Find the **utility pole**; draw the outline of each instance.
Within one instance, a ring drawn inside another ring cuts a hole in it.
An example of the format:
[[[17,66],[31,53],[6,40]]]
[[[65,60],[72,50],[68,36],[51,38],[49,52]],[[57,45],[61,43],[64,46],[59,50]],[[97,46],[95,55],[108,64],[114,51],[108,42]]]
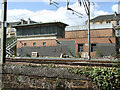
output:
[[[88,60],[92,59],[91,58],[90,51],[91,53],[90,45],[91,47],[90,40],[90,1],[88,0],[78,0],[78,2],[80,5],[81,7],[82,3],[85,9],[85,11],[88,17],[88,24],[87,22],[88,26],[88,46],[87,44],[88,48]],[[67,0],[67,6],[67,10],[70,10],[77,13],[79,12],[75,11],[72,9],[68,7],[69,5],[70,0]],[[78,14],[83,15],[81,13]]]
[[[91,48],[90,39],[90,1],[88,0],[78,0],[81,6],[81,3],[83,3],[86,13],[88,17],[88,60],[92,59],[91,58],[91,56],[90,53],[91,51],[90,46]]]
[[[91,49],[90,46],[91,48],[90,39],[90,1],[88,0],[78,0],[81,6],[81,3],[83,3],[86,13],[88,17],[88,24],[87,22],[88,26],[88,60],[92,59],[91,58],[90,51],[91,53]]]
[[[2,0],[2,12],[1,25],[1,64],[4,64],[5,63],[6,53],[6,32],[7,24],[6,20],[7,14],[7,0]]]
[[[91,48],[90,41],[90,4],[89,0],[88,1],[88,60],[92,59],[91,58],[91,57],[90,53],[91,51],[90,46]]]

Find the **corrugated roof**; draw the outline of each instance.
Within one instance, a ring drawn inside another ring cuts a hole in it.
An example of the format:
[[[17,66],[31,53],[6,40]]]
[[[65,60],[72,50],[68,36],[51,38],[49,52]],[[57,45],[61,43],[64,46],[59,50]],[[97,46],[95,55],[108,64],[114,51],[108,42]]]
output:
[[[101,21],[114,20],[120,19],[120,14],[117,14],[115,17],[115,14],[111,14],[107,15],[101,15],[96,17],[90,20],[93,21]]]
[[[35,23],[27,24],[15,25],[11,26],[15,28],[16,27],[22,27],[29,26],[38,25],[51,24],[59,24],[57,23],[61,24],[65,24],[63,25],[68,26],[67,24],[60,22],[48,22],[44,23]]]
[[[109,24],[94,24],[90,26],[91,31],[92,30],[99,29],[105,29],[114,28],[113,24],[111,23],[107,23]],[[73,31],[86,30],[88,29],[88,26],[87,25],[83,25],[81,26],[67,26],[65,29],[65,31]]]

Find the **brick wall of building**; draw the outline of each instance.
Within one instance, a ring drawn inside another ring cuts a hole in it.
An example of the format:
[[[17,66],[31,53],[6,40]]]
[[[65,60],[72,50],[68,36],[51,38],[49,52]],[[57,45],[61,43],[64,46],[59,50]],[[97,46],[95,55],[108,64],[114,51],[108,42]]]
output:
[[[39,47],[43,46],[44,41],[46,44],[46,46],[56,46],[56,40],[54,39],[44,39],[42,40],[23,40],[21,43],[18,39],[17,42],[17,48],[20,48],[24,46],[24,47],[28,46],[26,47],[33,47],[33,43],[36,43],[36,45],[34,46]],[[24,45],[26,42],[26,46]]]
[[[116,44],[116,38],[114,37],[109,37],[111,38],[107,37],[103,37],[99,38],[100,37],[96,38],[90,38],[90,43],[93,44]],[[76,42],[75,49],[76,54],[78,51],[78,44],[83,44],[84,46],[83,45],[84,49],[84,52],[88,52],[88,38],[79,38],[69,39],[65,38],[67,39],[57,39],[60,41],[64,41],[62,40],[67,41],[75,41]],[[94,56],[95,54],[95,52],[91,52],[91,56]]]
[[[91,37],[102,37],[109,36],[113,36],[114,33],[112,29],[101,29],[99,30],[91,30],[90,33]],[[86,30],[81,30],[79,31],[69,31],[65,32],[65,38],[82,38],[87,37],[87,35],[88,31]]]

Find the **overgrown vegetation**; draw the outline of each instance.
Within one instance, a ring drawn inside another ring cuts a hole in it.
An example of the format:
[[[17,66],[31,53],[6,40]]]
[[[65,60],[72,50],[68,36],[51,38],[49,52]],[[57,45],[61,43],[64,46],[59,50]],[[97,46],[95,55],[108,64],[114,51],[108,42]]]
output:
[[[103,90],[120,90],[120,68],[110,67],[91,67],[85,66],[87,67],[75,68],[68,68],[68,71],[72,73],[79,74],[83,75],[90,78],[92,81],[94,85],[95,83],[98,87],[99,88]]]
[[[76,58],[81,58],[81,56],[79,52],[76,53]]]
[[[59,78],[56,78],[56,87],[59,87],[60,83],[60,82]]]

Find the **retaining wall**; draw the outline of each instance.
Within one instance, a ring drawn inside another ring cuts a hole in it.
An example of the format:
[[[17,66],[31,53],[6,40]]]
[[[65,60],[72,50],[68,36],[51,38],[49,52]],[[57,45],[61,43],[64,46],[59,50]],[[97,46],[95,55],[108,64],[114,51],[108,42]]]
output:
[[[41,65],[35,65],[27,64],[29,65],[13,64],[6,64],[3,66],[2,77],[2,82],[3,88],[25,88],[41,89],[56,90],[54,89],[61,90],[77,89],[80,90],[84,89],[85,90],[96,89],[95,85],[92,84],[90,79],[83,76],[79,74],[76,74],[68,72],[68,69],[64,67],[58,67],[50,65],[45,66]]]

